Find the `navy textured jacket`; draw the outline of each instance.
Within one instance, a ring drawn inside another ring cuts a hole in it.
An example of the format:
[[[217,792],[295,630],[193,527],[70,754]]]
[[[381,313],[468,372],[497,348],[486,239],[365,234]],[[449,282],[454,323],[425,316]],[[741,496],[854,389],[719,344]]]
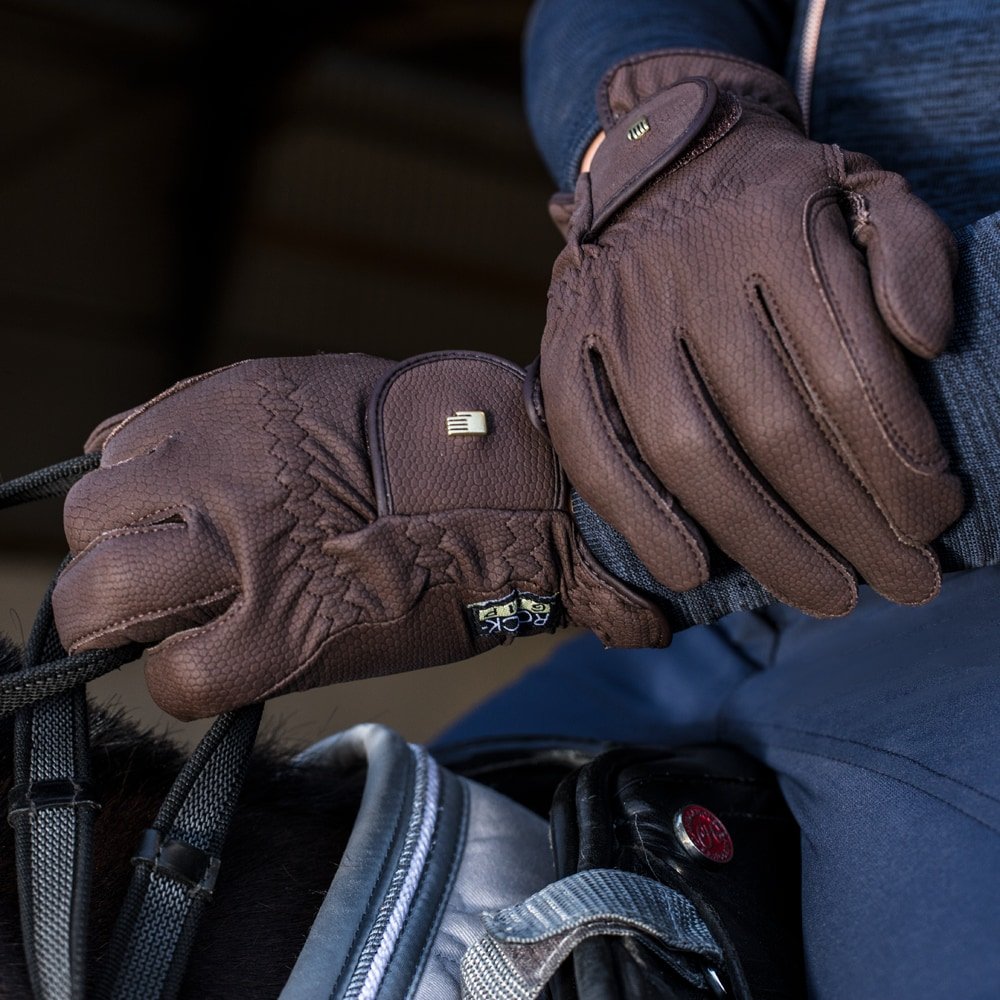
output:
[[[572,190],[582,152],[599,129],[593,96],[601,76],[620,59],[654,49],[685,47],[721,50],[749,58],[783,72],[796,83],[807,19],[821,14],[811,98],[812,137],[870,155],[908,178],[916,191],[954,226],[973,221],[1000,208],[1000,138],[995,109],[1000,86],[1000,10],[992,0],[730,0],[539,0],[532,12],[525,36],[525,88],[528,116],[537,143],[560,189]]]

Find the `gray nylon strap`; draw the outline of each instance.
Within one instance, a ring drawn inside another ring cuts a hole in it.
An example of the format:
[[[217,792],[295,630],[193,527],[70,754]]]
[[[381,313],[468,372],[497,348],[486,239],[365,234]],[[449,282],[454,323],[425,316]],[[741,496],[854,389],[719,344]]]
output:
[[[14,829],[23,943],[33,992],[40,1000],[78,1000],[83,994],[87,959],[86,943],[94,805],[83,795],[62,802],[39,794],[46,783],[83,788],[90,779],[87,709],[82,685],[19,711],[15,729],[15,781],[23,791],[23,800],[13,804],[8,817]],[[29,638],[24,656],[28,668],[65,656],[53,626],[50,585]]]
[[[581,941],[594,936],[626,936],[640,938],[672,966],[677,973],[693,985],[710,990],[707,970],[722,963],[722,951],[690,901],[679,892],[639,875],[623,871],[594,869],[571,875],[548,886],[518,905],[483,916],[488,933],[467,951],[462,963],[462,995],[465,1000],[535,1000],[555,971]]]
[[[89,879],[89,855],[93,826],[92,808],[69,805],[32,806],[10,817],[16,835],[25,948],[35,994],[41,1000],[66,1000],[82,996],[86,960],[85,926]],[[27,773],[22,778],[29,789],[33,783],[62,779],[76,780],[82,765],[74,758],[76,725],[83,725],[86,708],[81,689],[45,701],[24,712],[31,744]]]
[[[210,893],[177,878],[169,869],[152,864],[137,864],[109,949],[108,971],[96,994],[103,1000],[169,1000],[179,991],[199,921]],[[215,859],[220,855],[238,799],[264,706],[257,704],[219,715],[181,771],[153,824],[162,840],[181,841]]]

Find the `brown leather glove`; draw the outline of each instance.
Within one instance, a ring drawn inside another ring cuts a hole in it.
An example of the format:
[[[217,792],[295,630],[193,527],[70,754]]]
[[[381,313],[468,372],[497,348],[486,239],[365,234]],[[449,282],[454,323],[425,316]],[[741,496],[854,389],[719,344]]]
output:
[[[820,617],[847,613],[857,600],[852,566],[878,591],[898,603],[924,603],[940,588],[938,562],[926,545],[960,514],[960,489],[898,345],[926,359],[942,351],[951,328],[954,249],[948,229],[902,180],[866,157],[805,139],[794,96],[781,78],[754,63],[713,53],[674,51],[633,59],[615,68],[603,82],[598,104],[607,135],[577,187],[565,248],[555,264],[539,370],[545,419],[567,476],[598,514],[621,532],[657,579],[680,591],[704,582],[709,572],[705,546],[692,520],[781,600]]]
[[[64,520],[73,559],[54,588],[53,607],[61,640],[70,651],[157,642],[148,654],[147,679],[157,704],[180,719],[210,715],[286,691],[463,659],[510,639],[570,623],[591,626],[608,645],[665,645],[669,635],[660,613],[599,571],[578,542],[564,504],[564,481],[550,446],[530,425],[522,403],[522,369],[492,356],[457,352],[418,357],[402,364],[358,354],[250,361],[181,383],[116,423],[105,422],[87,446],[102,449],[101,467],[80,480],[66,500]]]

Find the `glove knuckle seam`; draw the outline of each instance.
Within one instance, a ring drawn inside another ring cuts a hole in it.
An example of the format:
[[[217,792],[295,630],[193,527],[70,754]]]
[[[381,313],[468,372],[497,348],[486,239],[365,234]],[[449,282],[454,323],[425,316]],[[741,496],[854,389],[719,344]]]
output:
[[[827,278],[818,241],[806,237],[814,278],[845,353],[848,358],[869,410],[879,425],[887,434],[895,452],[906,464],[917,471],[930,472],[941,471],[942,456],[929,454],[905,441],[898,427],[882,401],[875,382],[869,374],[857,349],[857,338],[844,316],[835,288]],[[816,203],[812,198],[806,209],[811,214]],[[807,231],[811,231],[811,225],[807,225]]]
[[[174,384],[144,404],[138,407],[126,416],[119,424],[114,427],[102,444],[102,451],[106,449],[109,442],[126,427],[151,409],[159,403],[203,381],[236,367],[250,363],[246,361],[240,361],[211,371],[190,377]]]
[[[296,395],[301,386],[284,372],[278,365],[277,376],[289,385],[281,400],[294,405],[294,413],[284,413],[272,400],[278,387],[258,378],[255,382],[261,394],[259,404],[267,415],[262,431],[271,441],[268,453],[278,466],[272,478],[282,493],[281,508],[293,526],[286,536],[295,549],[294,564],[306,578],[302,592],[315,601],[314,615],[330,622],[336,621],[324,607],[332,595],[319,585],[323,557],[323,532],[317,527],[312,532],[304,526],[303,519],[293,508],[299,504],[315,509],[321,515],[327,511],[314,498],[325,491],[323,486],[310,471],[312,456],[302,448],[302,442],[309,438],[309,430],[299,422],[305,409]],[[344,589],[338,598],[353,607],[359,617],[372,609],[351,596],[349,582],[345,582]],[[293,496],[291,482],[298,477],[309,480],[310,490],[298,497]],[[298,439],[292,442],[284,441],[274,424],[294,427]],[[284,450],[301,452],[305,459],[301,469],[294,468],[290,454],[282,454]],[[317,542],[320,562],[315,566],[310,565],[309,554]]]
[[[670,504],[663,498],[634,466],[633,461],[616,435],[601,403],[600,395],[591,366],[585,364],[584,369],[592,401],[607,438],[631,476],[675,529],[675,535],[681,538],[692,557],[699,576],[704,577],[708,571],[708,565],[704,554]]]
[[[854,578],[837,558],[833,556],[828,549],[818,542],[780,505],[775,500],[739,459],[708,407],[690,365],[685,363],[682,368],[690,388],[712,434],[730,463],[757,494],[778,517],[785,526],[791,529],[806,545],[812,549],[853,588],[855,584]],[[795,603],[786,599],[778,590],[774,590],[775,595],[788,603]]]
[[[109,623],[78,638],[72,645],[71,650],[75,651],[82,645],[127,626],[154,619],[161,615],[170,614],[200,606],[234,593],[239,593],[240,588],[234,584],[180,604],[146,611]],[[182,636],[191,631],[206,631],[209,625],[197,627],[174,635]],[[175,636],[169,636],[157,645],[159,649]],[[215,619],[212,624],[220,619]]]
[[[814,419],[814,424],[832,450],[841,465],[881,512],[885,515],[874,493],[859,475],[849,460],[852,456],[845,443],[838,440],[833,434],[833,421],[826,413],[814,389],[810,391],[810,380],[800,361],[796,360],[794,347],[783,334],[783,328],[787,330],[787,324],[777,303],[773,296],[768,296],[765,308],[779,320],[778,324],[761,323],[771,349],[788,375],[790,384]],[[766,290],[768,286],[764,278],[754,274],[753,279]],[[757,312],[752,293],[747,292],[751,307]]]
[[[136,461],[154,454],[165,446],[170,444],[180,436],[179,432],[175,430],[167,433],[154,444],[138,454],[130,455],[117,461],[109,461],[105,464],[103,460],[108,445],[120,428],[124,426],[131,416],[120,424],[116,426],[112,432],[105,440],[102,446],[102,462],[97,471],[119,469]]]

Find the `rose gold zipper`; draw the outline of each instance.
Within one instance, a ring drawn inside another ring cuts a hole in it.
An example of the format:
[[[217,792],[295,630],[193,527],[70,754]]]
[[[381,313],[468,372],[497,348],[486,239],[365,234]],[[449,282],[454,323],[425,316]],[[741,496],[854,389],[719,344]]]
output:
[[[820,32],[827,0],[810,0],[804,22],[796,81],[796,93],[801,107],[806,134],[810,129],[812,93]]]

